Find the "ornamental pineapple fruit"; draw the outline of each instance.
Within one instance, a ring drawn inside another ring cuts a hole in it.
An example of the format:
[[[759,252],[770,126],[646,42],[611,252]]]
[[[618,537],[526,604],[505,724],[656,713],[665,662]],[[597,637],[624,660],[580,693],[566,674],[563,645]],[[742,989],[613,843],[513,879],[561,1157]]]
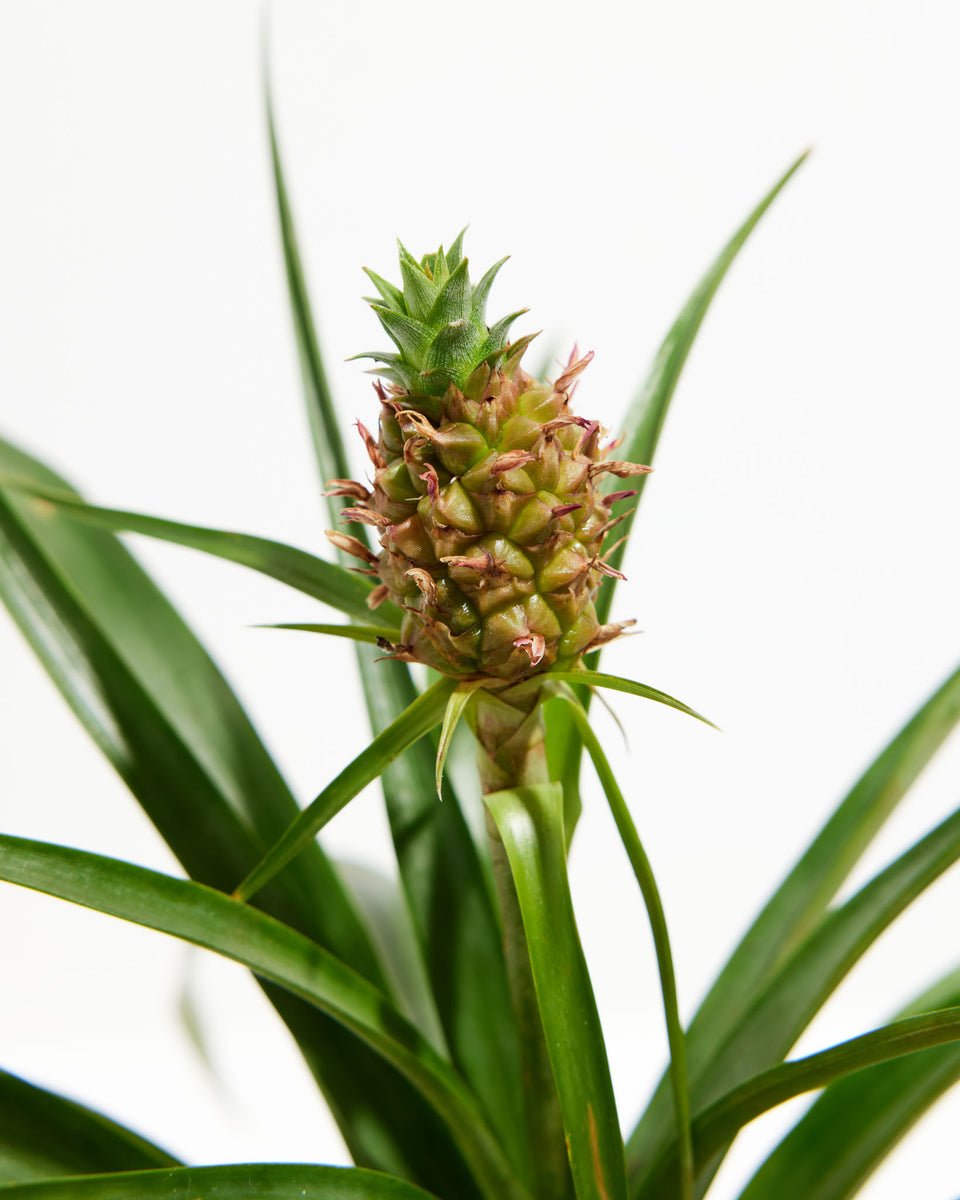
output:
[[[631,490],[602,494],[598,480],[607,473],[622,478],[643,474],[651,468],[605,459],[599,423],[574,415],[569,407],[576,380],[593,356],[574,353],[555,382],[539,382],[521,367],[522,355],[534,335],[509,343],[506,334],[519,312],[486,326],[486,298],[503,259],[471,287],[461,234],[445,255],[442,248],[418,262],[400,245],[401,289],[367,270],[381,298],[369,302],[398,351],[357,355],[374,359],[381,410],[378,440],[358,423],[374,468],[372,488],[351,480],[332,480],[329,493],[353,499],[342,519],[370,525],[379,533],[380,551],[374,554],[358,539],[339,532],[327,533],[334,545],[366,561],[368,573],[380,579],[370,598],[372,608],[389,597],[404,610],[401,643],[383,646],[391,657],[425,664],[451,677],[516,682],[550,669],[574,667],[582,654],[620,634],[624,625],[599,625],[593,603],[604,575],[619,575],[601,555],[605,535],[622,519],[612,515],[613,505],[637,494]]]

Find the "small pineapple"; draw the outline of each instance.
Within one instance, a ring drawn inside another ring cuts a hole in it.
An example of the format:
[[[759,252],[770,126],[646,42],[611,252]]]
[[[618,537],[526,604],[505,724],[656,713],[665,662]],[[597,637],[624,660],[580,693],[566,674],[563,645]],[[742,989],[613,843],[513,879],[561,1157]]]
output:
[[[623,478],[643,474],[650,468],[605,459],[599,423],[574,415],[569,407],[576,380],[593,356],[574,353],[555,382],[539,382],[521,367],[521,358],[533,335],[509,343],[506,336],[518,312],[487,327],[484,308],[502,259],[471,287],[460,234],[445,255],[442,248],[418,262],[400,245],[401,290],[368,270],[381,298],[370,303],[398,352],[362,354],[378,362],[376,388],[381,404],[379,440],[359,424],[374,470],[372,489],[351,480],[331,480],[331,493],[354,499],[342,518],[371,526],[379,533],[380,553],[371,552],[357,539],[336,531],[327,534],[336,546],[365,560],[380,582],[370,596],[373,607],[389,597],[405,611],[401,644],[385,647],[391,655],[461,679],[518,682],[554,667],[570,669],[584,653],[620,634],[623,625],[599,625],[593,603],[604,575],[620,575],[604,561],[601,545],[617,521],[612,506],[636,494],[629,490],[603,495],[597,483],[607,473]]]

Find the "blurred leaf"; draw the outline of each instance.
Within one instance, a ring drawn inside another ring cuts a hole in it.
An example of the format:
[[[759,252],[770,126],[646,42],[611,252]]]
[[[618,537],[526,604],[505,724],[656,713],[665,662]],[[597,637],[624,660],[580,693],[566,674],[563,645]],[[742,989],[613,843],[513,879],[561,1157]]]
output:
[[[14,476],[0,475],[0,486],[25,492],[34,498],[34,510],[42,517],[45,505],[51,505],[67,516],[116,532],[136,533],[181,545],[252,568],[367,624],[401,617],[393,605],[381,606],[376,616],[366,603],[373,586],[368,579],[291,546],[250,535],[183,524],[146,515],[88,505],[75,494],[40,486]]]
[[[833,1080],[904,1055],[910,1055],[960,1039],[960,1008],[950,1008],[900,1021],[842,1043],[823,1052],[776,1066],[746,1081],[697,1114],[693,1126],[695,1156],[698,1171],[748,1123],[769,1110],[805,1092],[822,1088]],[[661,1200],[670,1200],[678,1194],[673,1180],[676,1172],[675,1148],[653,1164],[650,1171],[649,1194]]]
[[[449,1055],[404,895],[398,882],[364,865],[340,861],[337,865],[341,875],[355,898],[374,939],[398,1006],[443,1057]]]
[[[446,1124],[489,1200],[523,1197],[496,1142],[483,1121],[472,1095],[454,1071],[376,987],[296,930],[216,890],[119,861],[68,848],[0,835],[0,878],[182,939],[227,957],[311,1003],[352,1032],[393,1065],[413,1084]]]
[[[438,1011],[453,1060],[473,1086],[515,1164],[522,1165],[523,1144],[520,1138],[522,1103],[517,1044],[496,915],[486,884],[483,866],[450,782],[443,784],[444,803],[438,806],[433,781],[435,757],[427,740],[413,746],[383,774],[382,785],[401,876]],[[306,286],[288,194],[279,153],[268,80],[266,94],[277,201],[293,317],[304,382],[306,405],[322,480],[351,474],[326,378]],[[416,697],[417,690],[406,664],[395,662],[374,664],[370,654],[358,649],[358,661],[373,732],[380,735]],[[327,498],[332,521],[338,518],[340,505]]]
[[[377,779],[395,758],[442,721],[448,700],[456,687],[456,681],[447,679],[439,682],[417,699],[325,788],[310,805],[300,813],[284,833],[236,888],[234,894],[237,899],[246,900],[253,896],[308,845],[323,826],[367,785]]]
[[[504,844],[519,901],[541,1017],[558,1093],[572,1172],[578,1200],[626,1200],[626,1182],[622,1142],[603,1037],[590,980],[575,923],[566,870],[566,846],[562,821],[563,795],[559,785],[548,784],[489,793],[485,799]]]
[[[92,1110],[31,1084],[9,1073],[0,1071],[0,1186],[53,1176],[178,1166],[178,1160],[131,1131]]]
[[[831,1083],[758,1170],[741,1195],[740,1200],[846,1200],[857,1192],[861,1185],[929,1106],[960,1078],[960,1044],[952,1043],[916,1052],[860,1070]],[[960,971],[955,971],[912,1003],[900,1018],[960,1005]]]
[[[853,787],[739,943],[696,1015],[686,1035],[690,1076],[694,1091],[732,1031],[745,1023],[749,1007],[776,970],[811,931],[853,866],[960,719],[960,670],[956,671],[909,721]],[[627,1157],[631,1181],[639,1174],[639,1166],[666,1135],[670,1119],[669,1097],[664,1079],[628,1142]]]
[[[92,1176],[35,1183],[13,1187],[3,1193],[12,1200],[176,1200],[340,1200],[435,1200],[427,1192],[394,1177],[365,1170],[307,1164],[241,1164],[225,1166],[194,1167]]]
[[[868,883],[844,905],[827,914],[803,944],[771,976],[737,1026],[719,1046],[696,1078],[691,1077],[693,1109],[699,1111],[739,1085],[743,1080],[780,1062],[846,974],[888,926],[916,897],[960,857],[960,809]],[[635,1176],[636,1196],[650,1197],[658,1194],[648,1175],[652,1162],[661,1157],[663,1144],[670,1135],[661,1131]]]
[[[225,681],[176,612],[115,536],[47,511],[40,513],[22,497],[0,491],[0,595],[56,685],[191,876],[226,891],[235,885],[300,810]],[[291,995],[264,985],[322,1088],[355,1159],[364,1166],[376,1166],[411,1177],[437,1191],[476,1196],[470,1177],[438,1118],[402,1077],[332,1020]],[[304,932],[377,983],[384,979],[369,938],[329,862],[315,842],[259,897],[259,905]],[[36,479],[41,486],[70,490],[63,480],[8,444],[0,442],[0,472]]]

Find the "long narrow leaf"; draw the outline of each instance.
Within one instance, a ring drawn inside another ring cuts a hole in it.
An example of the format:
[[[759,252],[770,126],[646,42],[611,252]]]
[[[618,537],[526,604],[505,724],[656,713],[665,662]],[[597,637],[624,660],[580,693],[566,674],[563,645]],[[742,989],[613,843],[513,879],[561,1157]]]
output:
[[[0,1186],[55,1176],[118,1171],[129,1171],[178,1166],[178,1160],[138,1135],[92,1110],[0,1070]]]
[[[451,783],[444,783],[444,804],[437,805],[432,780],[434,765],[433,749],[425,740],[413,746],[384,772],[382,784],[401,877],[452,1059],[473,1086],[515,1163],[522,1162],[523,1142],[520,1136],[522,1103],[517,1044],[496,915],[486,885],[484,869]],[[351,474],[323,366],[300,257],[293,217],[278,147],[268,80],[266,95],[275,184],[292,314],[303,377],[305,399],[321,480]],[[373,664],[372,655],[358,647],[358,661],[373,733],[382,733],[417,696],[408,666],[399,662]],[[340,502],[328,496],[328,508],[334,522],[339,514]],[[361,526],[356,533],[363,541],[366,532]]]
[[[696,1115],[693,1127],[695,1157],[698,1170],[708,1163],[750,1121],[794,1097],[823,1087],[834,1080],[875,1065],[957,1041],[960,1037],[960,1008],[950,1008],[900,1021],[840,1044],[820,1053],[782,1064],[746,1081]],[[669,1153],[655,1163],[650,1173],[650,1192],[661,1200],[671,1200],[679,1194],[671,1182],[675,1171],[674,1155]]]
[[[470,1094],[454,1071],[378,989],[322,948],[288,926],[213,889],[86,852],[0,835],[0,878],[189,941],[242,964],[312,1004],[352,1032],[404,1074],[443,1119],[490,1200],[523,1196]]]
[[[250,535],[184,524],[147,515],[85,504],[78,496],[52,488],[45,488],[15,477],[0,475],[0,486],[25,492],[33,498],[40,514],[48,504],[68,516],[111,531],[135,533],[188,547],[256,570],[367,624],[399,616],[393,606],[381,607],[375,615],[366,602],[373,585],[364,577],[289,545]]]
[[[682,1200],[692,1200],[694,1175],[684,1032],[680,1020],[673,957],[662,902],[652,869],[621,791],[600,744],[590,725],[587,713],[571,690],[568,695],[577,729],[593,762],[639,886],[647,910],[656,952],[670,1052],[670,1072],[675,1120],[675,1134],[679,1148],[678,1157]]]
[[[55,683],[192,877],[227,890],[245,874],[300,810],[222,676],[171,606],[114,536],[49,511],[39,512],[22,498],[0,492],[0,595]],[[437,1191],[476,1196],[467,1169],[436,1114],[395,1070],[328,1017],[289,994],[265,984],[268,995],[289,1028],[328,1099],[355,1161],[408,1176]],[[366,931],[318,844],[313,844],[257,902],[312,937],[376,982],[383,978]],[[27,455],[0,441],[0,471],[34,479],[41,485],[69,491],[68,484]]]
[[[956,671],[923,705],[852,788],[741,941],[702,1004],[689,1029],[687,1041],[691,1082],[695,1087],[734,1028],[744,1023],[747,1011],[773,973],[809,933],[856,862],[913,783],[960,720],[960,670]],[[650,1158],[651,1148],[664,1137],[670,1117],[669,1096],[663,1080],[652,1101],[628,1142],[628,1166],[633,1180],[641,1162]]]
[[[574,918],[566,869],[566,844],[562,820],[563,804],[562,789],[555,783],[491,793],[484,798],[506,850],[520,906],[540,1012],[559,1099],[571,1169],[578,1200],[626,1200],[626,1182],[623,1148],[602,1033],[593,993]]]
[[[307,623],[279,623],[259,625],[255,628],[294,630],[339,637],[376,646],[383,640],[395,642],[400,640],[400,630],[381,626],[369,626]]]
[[[169,1170],[135,1171],[32,1183],[6,1189],[3,1194],[11,1200],[173,1200],[435,1200],[427,1192],[394,1177],[372,1171],[305,1164],[242,1164],[226,1166],[185,1167]]]
[[[449,698],[456,688],[455,680],[441,680],[415,701],[325,788],[309,806],[303,810],[281,837],[234,891],[238,899],[247,900],[268,883],[279,871],[308,845],[323,826],[367,785],[375,780],[394,759],[441,722]]]
[[[544,682],[552,681],[586,686],[601,687],[653,700],[687,714],[712,727],[717,728],[712,722],[682,702],[657,689],[644,684],[617,676],[588,670],[577,671],[551,671],[537,677]]]
[[[960,810],[939,825],[870,882],[841,907],[829,914],[773,976],[699,1076],[691,1081],[695,1112],[740,1084],[746,1078],[780,1062],[844,976],[887,927],[928,886],[960,858]],[[650,1151],[635,1176],[636,1196],[656,1196],[648,1177],[651,1162],[661,1156],[663,1143],[671,1139],[665,1129],[657,1128],[658,1140],[650,1142]]]
[[[664,421],[688,356],[716,292],[746,241],[770,206],[808,156],[807,151],[794,162],[755,207],[724,247],[693,291],[659,348],[647,376],[629,406],[622,425],[623,443],[617,454],[623,459],[648,465],[653,463]],[[557,709],[552,716],[556,723],[555,740],[567,747],[559,777],[564,780],[568,811],[576,811],[578,804],[578,782],[582,749],[572,727],[572,717],[564,709]],[[620,525],[618,534],[625,539],[607,560],[615,569],[621,565],[646,482],[648,476],[639,476],[632,483],[640,494],[634,508]],[[617,577],[604,579],[596,606],[599,620],[605,623],[609,618]],[[597,670],[601,653],[597,651],[588,657],[587,666]],[[606,491],[618,487],[620,483],[608,482]],[[580,699],[589,707],[589,695],[580,695]]]
[[[848,1200],[928,1107],[960,1078],[960,1043],[953,1043],[917,1052],[860,1070],[831,1083],[759,1169],[741,1195],[740,1200]],[[901,1014],[900,1019],[960,1005],[960,971],[955,971],[917,999]]]
[[[807,150],[798,157],[756,206],[727,243],[700,281],[660,346],[646,379],[628,409],[622,427],[623,441],[616,454],[623,459],[648,465],[652,462],[670,403],[689,353],[716,292],[744,244],[770,206],[809,155]],[[608,618],[616,578],[607,577],[596,606],[601,622]],[[620,567],[626,550],[625,541],[607,558],[611,566]],[[636,514],[636,505],[618,529],[618,537],[628,536]],[[638,476],[632,484],[642,495],[647,476]],[[621,486],[617,481],[607,482],[606,490],[611,491]]]
[[[350,471],[332,398],[324,370],[306,286],[296,233],[279,151],[269,78],[265,78],[265,101],[276,197],[286,274],[309,423],[322,484],[331,479],[349,477]],[[327,497],[327,505],[331,520],[335,523],[345,502],[335,497]]]

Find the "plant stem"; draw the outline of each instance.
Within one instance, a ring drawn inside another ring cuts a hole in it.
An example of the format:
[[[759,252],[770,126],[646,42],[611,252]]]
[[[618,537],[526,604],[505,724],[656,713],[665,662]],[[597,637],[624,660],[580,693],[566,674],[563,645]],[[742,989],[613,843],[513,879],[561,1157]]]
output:
[[[503,947],[512,1004],[519,1038],[526,1134],[530,1163],[530,1186],[536,1200],[564,1200],[574,1194],[558,1097],[543,1030],[518,898],[505,849],[490,812],[486,809],[486,825],[502,926]],[[478,741],[478,767],[484,795],[506,788],[549,782],[545,750],[543,717],[535,692],[527,694],[527,689],[513,687],[508,694],[519,703],[507,703],[503,695],[481,694],[467,716]]]

